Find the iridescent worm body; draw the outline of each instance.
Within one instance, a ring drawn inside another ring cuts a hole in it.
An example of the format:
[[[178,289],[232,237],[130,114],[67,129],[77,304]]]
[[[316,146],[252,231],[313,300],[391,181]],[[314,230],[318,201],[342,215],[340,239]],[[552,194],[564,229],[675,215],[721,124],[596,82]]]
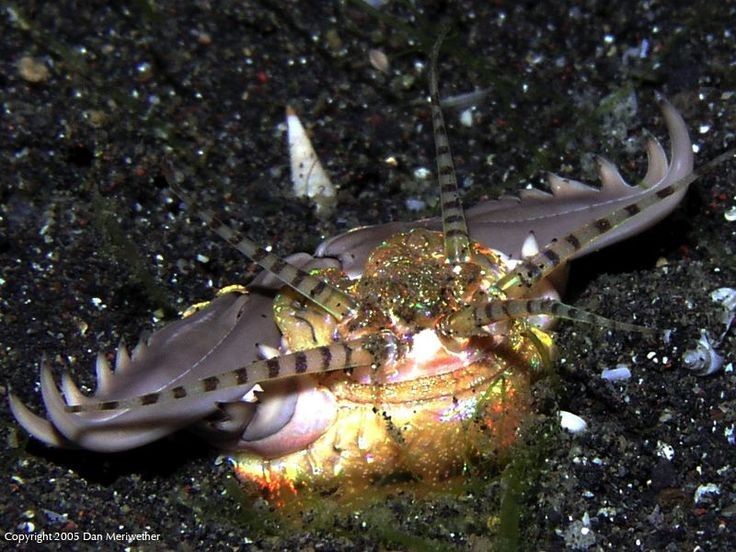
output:
[[[546,329],[552,319],[561,317],[622,329],[636,328],[561,303],[554,283],[570,260],[640,232],[674,210],[694,176],[691,144],[682,118],[666,100],[658,100],[671,138],[671,160],[653,137],[647,141],[648,171],[637,186],[629,186],[610,162],[599,160],[600,189],[554,175],[549,176],[550,194],[534,189],[462,210],[433,69],[430,86],[442,212],[441,218],[357,229],[323,242],[312,256],[301,252],[282,260],[228,227],[208,210],[197,213],[215,232],[267,271],[246,288],[221,293],[204,308],[157,331],[129,354],[122,345],[118,350],[114,371],[101,354],[96,363],[98,386],[93,396],[84,396],[66,373],[59,391],[45,359],[41,367],[41,390],[48,418],[37,416],[12,394],[9,403],[18,422],[35,437],[51,446],[74,446],[108,453],[140,446],[188,426],[222,449],[234,451],[239,476],[272,487],[290,487],[301,482],[364,481],[399,473],[432,480],[448,477],[470,458],[508,445],[527,409],[529,381],[554,354],[553,342]],[[191,205],[171,175],[172,189]]]

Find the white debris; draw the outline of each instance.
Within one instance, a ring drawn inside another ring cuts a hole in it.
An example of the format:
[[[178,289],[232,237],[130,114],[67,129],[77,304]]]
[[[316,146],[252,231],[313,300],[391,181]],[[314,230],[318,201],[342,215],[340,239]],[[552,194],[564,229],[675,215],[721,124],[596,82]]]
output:
[[[294,194],[298,197],[307,197],[315,202],[318,214],[328,214],[335,205],[335,188],[321,164],[308,137],[306,132],[295,112],[292,108],[287,106],[286,111],[286,119],[288,134],[289,153],[291,164],[291,176]]]
[[[419,199],[409,198],[405,200],[406,209],[410,211],[420,211],[426,209],[426,203]]]
[[[720,495],[720,486],[716,484],[712,483],[706,483],[708,484],[701,485],[697,488],[694,494],[694,503],[697,504],[704,502],[704,499],[715,496]]]
[[[706,330],[701,329],[701,336],[697,342],[695,348],[685,351],[682,358],[687,367],[702,376],[713,374],[721,369],[724,359],[716,350],[721,344],[736,318],[736,289],[724,287],[714,290],[710,295],[711,299],[722,307],[721,320],[725,328],[717,339],[713,339]]]
[[[579,434],[585,432],[588,426],[586,421],[580,417],[567,411],[559,410],[560,420],[560,424],[563,429],[573,434]]]
[[[736,289],[723,287],[725,288],[718,288],[711,293],[711,299],[715,302],[721,304],[723,311],[721,319],[725,327],[726,332],[736,317]]]
[[[473,127],[473,115],[472,108],[464,110],[460,113],[459,119],[461,124],[466,127]]]
[[[611,369],[604,369],[601,374],[601,378],[608,381],[612,382],[619,381],[624,381],[630,379],[632,375],[628,365],[622,363]]]
[[[586,511],[581,520],[573,521],[564,532],[563,536],[566,546],[571,549],[578,550],[586,550],[594,545],[596,541],[595,534],[590,525],[590,517]]]
[[[675,455],[675,451],[673,447],[667,443],[657,440],[657,456],[664,458],[669,461],[673,459]]]
[[[724,435],[726,438],[728,443],[733,446],[736,446],[736,425],[732,423],[732,425],[724,429]]]
[[[441,107],[445,109],[466,109],[477,105],[484,100],[486,96],[490,93],[490,87],[485,89],[480,89],[470,92],[444,98],[440,102]]]
[[[370,49],[368,53],[370,62],[373,67],[378,70],[386,74],[388,74],[390,70],[390,64],[389,60],[387,56],[382,50],[376,49]]]
[[[687,368],[693,371],[698,375],[704,376],[712,374],[718,371],[721,367],[723,363],[723,357],[717,353],[708,334],[705,330],[701,330],[701,336],[696,344],[696,348],[688,350],[684,352],[682,358]]]
[[[414,170],[413,174],[416,179],[421,180],[425,180],[431,176],[431,171],[425,167],[419,167]]]

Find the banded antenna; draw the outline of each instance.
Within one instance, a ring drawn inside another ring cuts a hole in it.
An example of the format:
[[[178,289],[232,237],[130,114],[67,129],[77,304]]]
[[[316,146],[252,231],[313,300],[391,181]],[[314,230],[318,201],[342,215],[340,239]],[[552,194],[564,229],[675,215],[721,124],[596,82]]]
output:
[[[440,35],[432,48],[430,63],[430,102],[436,151],[436,161],[441,197],[441,202],[445,257],[449,263],[455,264],[466,263],[470,260],[469,234],[464,212],[460,201],[456,175],[443,116],[440,104],[437,77],[437,60],[441,45],[447,33],[446,28]]]
[[[219,219],[210,209],[194,209],[198,216],[216,233],[233,247],[271,273],[285,284],[291,287],[299,294],[323,308],[340,322],[357,311],[357,303],[355,299],[345,292],[318,278],[309,274],[303,270],[261,247]],[[171,190],[193,209],[196,204],[192,199],[176,182],[172,167],[168,166],[164,170]]]

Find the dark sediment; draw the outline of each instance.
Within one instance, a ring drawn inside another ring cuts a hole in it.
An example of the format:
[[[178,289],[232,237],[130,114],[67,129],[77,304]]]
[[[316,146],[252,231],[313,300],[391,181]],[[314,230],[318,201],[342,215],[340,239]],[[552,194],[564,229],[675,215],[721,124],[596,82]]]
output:
[[[433,180],[417,180],[416,168],[434,169],[425,71],[417,69],[445,17],[453,29],[441,55],[440,81],[443,96],[491,87],[489,98],[476,108],[473,127],[460,126],[456,112],[446,114],[465,204],[543,180],[545,169],[594,182],[591,152],[608,154],[632,180],[643,173],[642,127],[665,139],[653,92],[663,91],[684,114],[702,163],[732,145],[736,111],[733,35],[736,6],[714,2],[680,9],[661,4],[588,2],[584,7],[460,2],[450,9],[424,6],[411,13],[403,2],[390,3],[374,13],[358,1],[337,4],[237,2],[227,8],[201,3],[135,3],[128,9],[60,3],[7,3],[2,11],[0,174],[0,365],[5,383],[40,412],[36,365],[43,352],[90,387],[94,352],[112,349],[122,337],[132,344],[156,311],[160,316],[211,296],[213,289],[249,279],[254,268],[169,202],[161,167],[167,159],[188,176],[187,189],[243,226],[253,238],[283,254],[314,248],[321,239],[355,226],[429,215],[407,211],[406,200],[436,201]],[[552,392],[541,390],[526,453],[539,469],[517,502],[523,549],[728,550],[736,540],[735,467],[736,377],[731,370],[703,378],[688,372],[680,358],[705,329],[717,336],[723,328],[709,292],[736,282],[734,224],[723,216],[736,205],[736,164],[729,163],[696,183],[678,212],[649,232],[574,264],[569,302],[615,319],[675,329],[670,343],[564,323],[558,337],[561,359]],[[48,449],[24,436],[4,406],[0,411],[7,445],[0,456],[5,477],[0,497],[2,532],[147,533],[161,535],[155,546],[226,549],[252,542],[253,549],[487,548],[499,540],[499,474],[479,479],[471,494],[416,501],[401,495],[365,512],[292,526],[233,493],[226,462],[215,463],[216,453],[184,434],[136,451],[111,456]],[[307,202],[290,197],[285,139],[278,129],[288,102],[312,128],[315,145],[340,189],[335,217],[321,221]],[[557,408],[577,413],[589,423],[588,432],[577,437],[551,430]],[[627,383],[604,383],[600,370],[626,362],[634,374]],[[393,66],[388,76],[371,67],[367,49],[383,49]],[[719,347],[727,365],[735,359],[733,336]],[[695,503],[695,492],[709,483],[720,490]]]

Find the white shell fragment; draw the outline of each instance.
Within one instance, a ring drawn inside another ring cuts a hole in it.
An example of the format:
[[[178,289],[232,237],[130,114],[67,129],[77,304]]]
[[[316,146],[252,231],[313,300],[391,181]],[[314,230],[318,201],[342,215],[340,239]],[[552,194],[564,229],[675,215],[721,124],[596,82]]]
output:
[[[477,105],[484,100],[491,90],[490,88],[473,90],[472,92],[451,96],[441,99],[440,104],[443,109],[467,109]]]
[[[631,372],[629,368],[626,364],[618,364],[615,368],[609,369],[604,369],[601,374],[601,378],[610,382],[623,381],[627,380],[631,378]]]
[[[736,446],[736,424],[732,424],[732,425],[724,429],[724,435],[726,438],[728,443],[732,446]]]
[[[596,542],[596,536],[591,526],[590,517],[586,510],[581,520],[572,521],[565,531],[557,530],[556,532],[565,540],[566,549],[577,550],[587,550],[594,546]]]
[[[462,125],[469,128],[473,126],[473,114],[472,107],[464,110],[460,113],[459,120]]]
[[[723,287],[725,288],[719,288],[713,291],[710,296],[713,301],[720,304],[723,308],[723,312],[721,320],[725,327],[724,333],[730,327],[736,317],[736,289]]]
[[[708,484],[701,485],[697,488],[694,494],[694,503],[697,504],[703,502],[706,497],[712,497],[720,494],[720,489],[719,485],[712,483],[706,483]]]
[[[703,376],[712,374],[718,371],[721,367],[723,363],[723,357],[717,353],[706,330],[701,330],[701,336],[696,345],[696,349],[691,349],[684,352],[682,358],[687,368],[693,371],[698,375]]]
[[[586,421],[580,417],[567,411],[559,410],[560,420],[560,426],[565,430],[573,434],[579,434],[585,432],[588,426]]]
[[[370,62],[373,67],[378,70],[386,74],[388,74],[390,70],[390,64],[389,60],[387,56],[382,50],[376,49],[371,49],[368,53]]]
[[[720,346],[734,321],[736,317],[736,289],[723,287],[715,290],[710,294],[711,299],[722,307],[721,320],[725,328],[717,339],[712,339],[707,331],[701,329],[701,336],[697,342],[695,349],[691,349],[684,352],[682,358],[687,367],[698,375],[704,376],[712,374],[720,370],[725,359],[715,349]]]
[[[657,447],[656,452],[658,456],[667,460],[672,461],[675,455],[675,451],[673,447],[667,443],[657,440]]]
[[[304,128],[292,107],[286,106],[286,118],[288,133],[288,141],[291,166],[291,177],[294,194],[298,197],[307,197],[315,203],[318,214],[328,214],[334,206],[336,201],[334,187],[317,156]]]

